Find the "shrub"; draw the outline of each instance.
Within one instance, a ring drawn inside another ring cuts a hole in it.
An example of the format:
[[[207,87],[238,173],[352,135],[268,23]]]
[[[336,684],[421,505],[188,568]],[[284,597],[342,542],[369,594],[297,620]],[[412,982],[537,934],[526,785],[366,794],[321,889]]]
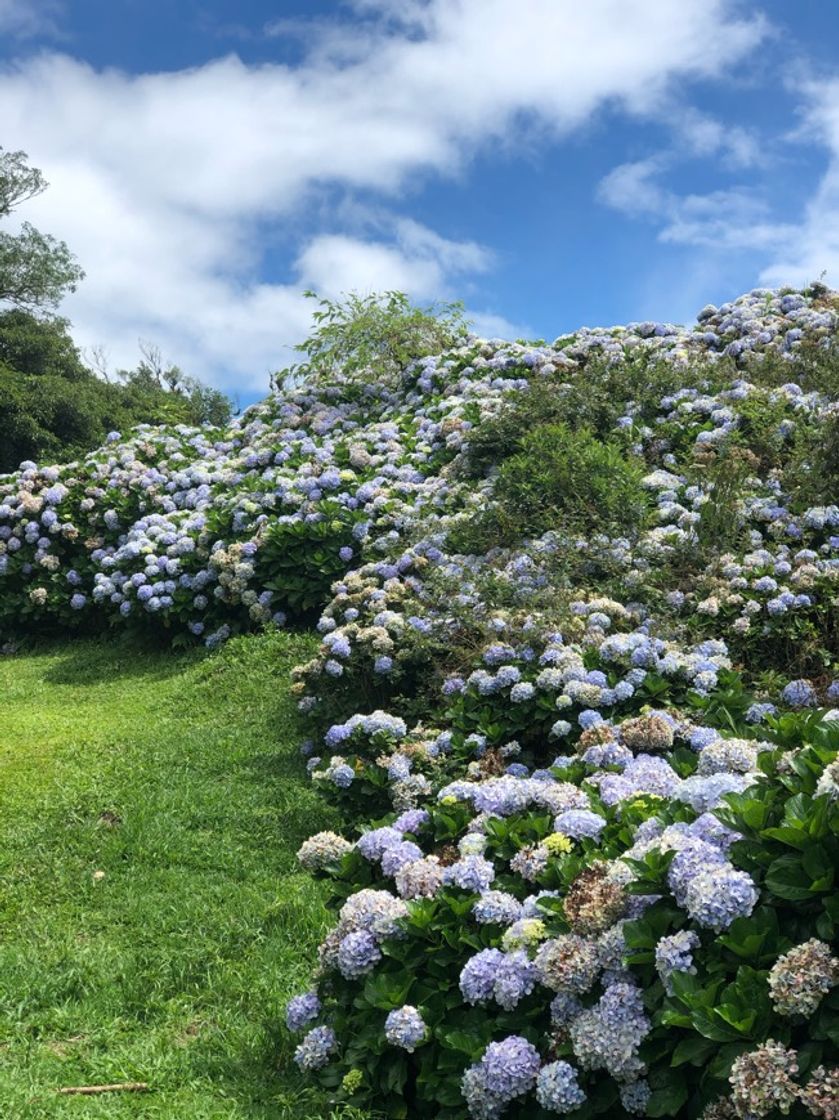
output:
[[[526,433],[521,439],[521,449],[501,463],[493,491],[494,506],[460,535],[456,531],[451,539],[452,547],[480,551],[495,545],[509,545],[527,536],[539,535],[551,529],[585,536],[595,532],[635,536],[643,524],[648,508],[647,496],[642,486],[643,467],[614,442],[598,440],[587,428],[575,430],[564,424],[547,424]]]
[[[307,339],[295,348],[306,357],[303,362],[275,375],[275,383],[307,381],[325,385],[337,378],[377,384],[394,384],[402,372],[411,362],[428,355],[437,354],[466,339],[467,329],[461,304],[455,303],[422,307],[413,305],[404,293],[393,291],[363,296],[353,292],[344,294],[339,300],[319,298],[315,292],[307,291],[305,296],[317,301],[318,310],[313,312],[314,328]]]

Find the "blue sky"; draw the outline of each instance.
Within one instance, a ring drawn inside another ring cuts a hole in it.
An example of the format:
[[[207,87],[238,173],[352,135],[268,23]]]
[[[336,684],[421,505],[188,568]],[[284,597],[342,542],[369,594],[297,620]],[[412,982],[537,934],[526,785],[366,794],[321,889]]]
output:
[[[159,346],[166,358],[250,401],[265,391],[269,372],[293,360],[291,347],[308,332],[310,306],[300,293],[308,286],[332,297],[345,290],[404,289],[419,301],[462,299],[483,334],[551,338],[577,327],[651,318],[688,323],[705,302],[720,302],[754,286],[804,283],[822,274],[839,287],[839,6],[820,0],[750,2],[745,0],[354,0],[344,3],[198,0],[0,0],[0,144],[26,150],[52,186],[18,215],[67,240],[88,276],[63,308],[84,348],[101,348],[111,366],[136,364],[139,339]]]

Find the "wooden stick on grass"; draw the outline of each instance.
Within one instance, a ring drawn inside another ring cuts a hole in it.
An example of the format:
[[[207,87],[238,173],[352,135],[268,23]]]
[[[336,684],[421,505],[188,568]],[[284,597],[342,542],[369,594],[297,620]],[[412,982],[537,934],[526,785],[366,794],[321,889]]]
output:
[[[140,1092],[149,1090],[148,1083],[136,1082],[134,1083],[129,1083],[83,1086],[69,1087],[61,1088],[57,1091],[61,1094],[93,1095],[110,1092]]]

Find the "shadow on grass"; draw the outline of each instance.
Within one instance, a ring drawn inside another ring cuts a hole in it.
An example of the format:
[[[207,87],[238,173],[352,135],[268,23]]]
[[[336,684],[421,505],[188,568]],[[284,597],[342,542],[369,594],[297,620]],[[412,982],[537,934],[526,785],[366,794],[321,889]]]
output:
[[[186,668],[207,656],[207,651],[200,647],[175,651],[157,641],[125,635],[113,636],[105,634],[96,637],[43,641],[32,645],[26,652],[31,655],[60,655],[61,659],[44,674],[44,680],[52,684],[76,686],[95,685],[118,679],[138,678],[165,679],[182,672]]]
[[[208,1054],[203,1066],[204,1072],[214,1085],[222,1089],[224,1097],[234,1100],[241,1115],[249,1120],[380,1120],[381,1114],[371,1114],[345,1104],[329,1104],[322,1093],[298,1072],[292,1060],[288,1039],[275,1023],[263,1023],[260,1043],[245,1055],[223,1057]]]

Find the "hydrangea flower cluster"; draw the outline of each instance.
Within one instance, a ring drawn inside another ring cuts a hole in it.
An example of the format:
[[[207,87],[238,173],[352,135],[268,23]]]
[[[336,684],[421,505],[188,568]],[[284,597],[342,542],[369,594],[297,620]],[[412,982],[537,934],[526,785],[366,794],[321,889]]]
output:
[[[467,1071],[463,1079],[463,1093],[471,1116],[478,1120],[490,1120],[501,1115],[506,1105],[526,1093],[535,1086],[541,1065],[539,1053],[531,1043],[519,1036],[510,1036],[502,1041],[490,1043],[480,1061]]]
[[[407,1005],[389,1013],[385,1023],[385,1036],[390,1043],[403,1049],[410,1053],[414,1051],[424,1040],[427,1034],[427,1028],[419,1011],[414,1007]]]
[[[812,939],[795,947],[776,961],[769,973],[769,989],[774,1007],[781,1015],[811,1017],[826,994],[839,983],[839,962],[826,943],[817,939]]]

